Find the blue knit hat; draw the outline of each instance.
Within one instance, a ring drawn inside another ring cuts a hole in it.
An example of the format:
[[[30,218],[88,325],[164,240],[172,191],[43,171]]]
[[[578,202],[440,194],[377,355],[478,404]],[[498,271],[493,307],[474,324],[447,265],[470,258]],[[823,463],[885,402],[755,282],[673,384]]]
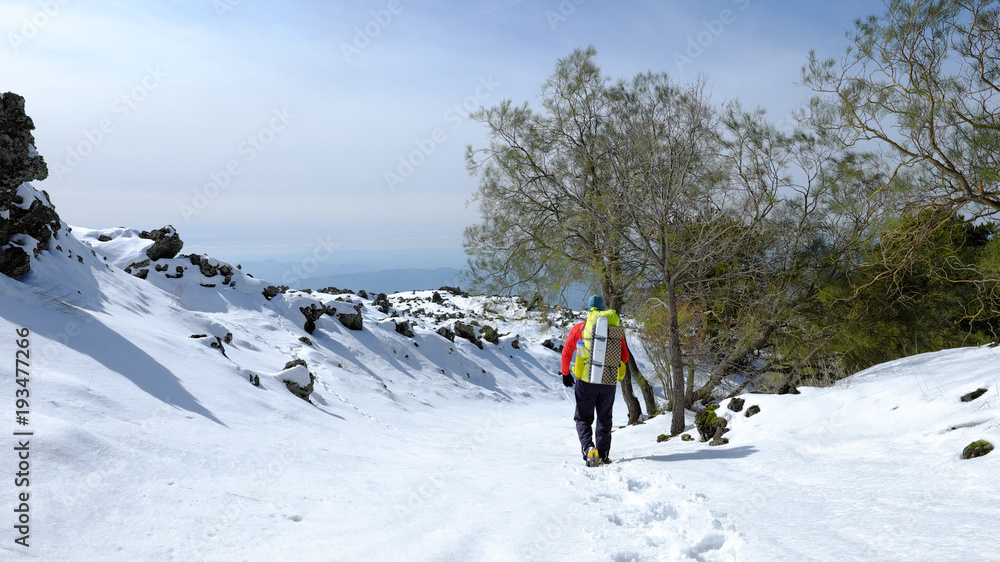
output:
[[[604,310],[605,306],[605,301],[601,295],[594,295],[589,298],[587,304],[588,310],[595,308],[600,310]]]

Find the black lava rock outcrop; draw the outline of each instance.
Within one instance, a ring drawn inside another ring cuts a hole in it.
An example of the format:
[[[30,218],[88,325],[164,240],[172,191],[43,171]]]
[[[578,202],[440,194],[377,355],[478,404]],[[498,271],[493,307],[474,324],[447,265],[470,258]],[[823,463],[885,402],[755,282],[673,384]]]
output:
[[[553,339],[546,339],[540,344],[544,347],[560,353],[562,352],[564,346],[560,343],[556,343]]]
[[[470,295],[459,287],[442,286],[438,291],[445,292],[449,292],[454,295],[463,297],[467,297]]]
[[[363,320],[362,315],[359,311],[355,313],[336,313],[335,315],[342,325],[351,330],[358,331],[363,330]]]
[[[976,400],[989,390],[985,388],[980,388],[976,390],[966,394],[961,397],[961,402],[970,402]]]
[[[456,336],[467,340],[476,345],[479,349],[483,349],[484,345],[482,341],[478,337],[473,326],[464,323],[457,320],[454,325],[454,332]]]
[[[154,242],[152,246],[146,250],[146,254],[149,259],[155,261],[162,259],[171,259],[177,256],[177,255],[183,247],[183,243],[175,230],[172,226],[169,225],[162,228],[151,231],[143,231],[139,233],[140,238],[152,240]]]
[[[315,322],[321,318],[325,312],[324,307],[317,307],[314,303],[308,307],[300,307],[299,309],[305,317],[306,321],[304,325],[304,329],[307,333],[312,334],[316,327]]]
[[[452,342],[454,342],[456,335],[453,331],[446,327],[441,327],[437,330],[437,334]]]
[[[283,285],[281,286],[275,286],[271,285],[264,288],[262,294],[266,300],[270,301],[273,298],[279,293],[283,294],[287,292],[288,287]]]
[[[25,243],[23,236],[32,237],[37,243],[32,254],[37,257],[38,253],[49,248],[49,241],[60,230],[61,222],[45,191],[36,192],[32,189],[30,202],[25,199],[23,190],[20,194],[19,189],[22,184],[33,180],[44,180],[48,175],[48,169],[44,159],[34,150],[34,138],[31,132],[35,128],[31,119],[26,115],[24,97],[9,92],[0,95],[0,216],[0,272],[11,277],[17,277],[30,272],[30,257],[23,247]]]
[[[286,380],[284,383],[290,392],[296,396],[308,402],[310,396],[314,389],[314,385],[316,378],[313,372],[309,371],[310,382],[304,387],[292,381]],[[287,362],[283,370],[287,371],[292,368],[298,366],[302,366],[308,368],[306,362],[300,358]]]
[[[484,340],[495,345],[499,344],[500,335],[497,330],[493,327],[488,325],[484,325],[480,331],[483,340]]]
[[[31,132],[35,128],[31,118],[26,115],[24,97],[8,92],[0,95],[0,173],[0,190],[7,191],[15,190],[24,182],[47,179],[48,171],[44,158],[33,152],[34,138]]]
[[[375,299],[373,300],[372,305],[384,314],[388,314],[391,305],[385,293],[379,293]]]
[[[396,334],[398,333],[406,337],[412,338],[414,337],[414,333],[412,329],[411,321],[405,320],[401,322],[395,322],[394,320]]]

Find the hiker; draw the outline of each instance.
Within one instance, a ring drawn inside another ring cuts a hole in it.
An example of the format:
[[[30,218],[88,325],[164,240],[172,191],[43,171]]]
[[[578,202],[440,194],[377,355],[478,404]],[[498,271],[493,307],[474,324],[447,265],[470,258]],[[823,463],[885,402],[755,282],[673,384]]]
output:
[[[594,295],[587,301],[588,311],[587,320],[576,325],[571,329],[562,352],[561,373],[565,387],[575,386],[576,407],[574,416],[584,458],[589,467],[612,462],[609,456],[616,383],[624,378],[625,364],[629,359],[629,352],[621,330],[611,330],[610,326],[620,326],[620,319],[615,310],[606,310],[603,296]],[[605,357],[591,358],[595,345],[600,349],[603,339],[594,337],[600,318],[605,318],[609,336],[613,333],[620,338],[620,356],[612,346],[619,345],[611,336],[607,338]],[[618,360],[616,380],[613,376],[609,385],[608,379],[592,381],[591,374],[595,363],[600,368],[607,356]],[[596,431],[596,446],[592,427],[596,411],[597,420]],[[570,366],[574,352],[576,356],[571,375]]]

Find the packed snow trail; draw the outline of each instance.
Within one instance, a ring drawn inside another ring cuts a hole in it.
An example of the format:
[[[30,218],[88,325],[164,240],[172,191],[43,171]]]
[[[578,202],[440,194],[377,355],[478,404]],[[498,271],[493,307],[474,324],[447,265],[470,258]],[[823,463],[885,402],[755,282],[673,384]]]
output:
[[[525,405],[458,403],[444,411],[415,414],[404,429],[376,438],[386,428],[369,423],[333,436],[303,436],[294,443],[276,443],[246,435],[200,435],[207,442],[227,442],[226,451],[205,451],[203,456],[156,447],[121,458],[102,471],[89,499],[76,502],[62,517],[58,528],[39,526],[36,536],[38,553],[69,554],[86,559],[296,559],[349,560],[376,559],[449,560],[734,560],[740,542],[729,523],[712,514],[701,496],[674,482],[656,461],[627,461],[588,470],[578,456],[570,401],[554,400]]]

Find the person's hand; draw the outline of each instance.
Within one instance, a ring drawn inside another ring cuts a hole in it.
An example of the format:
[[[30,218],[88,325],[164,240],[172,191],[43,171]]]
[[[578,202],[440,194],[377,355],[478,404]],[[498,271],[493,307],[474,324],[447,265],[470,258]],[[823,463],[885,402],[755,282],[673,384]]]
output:
[[[563,380],[563,383],[565,387],[573,387],[575,382],[574,377],[575,376],[567,374],[562,376]]]

